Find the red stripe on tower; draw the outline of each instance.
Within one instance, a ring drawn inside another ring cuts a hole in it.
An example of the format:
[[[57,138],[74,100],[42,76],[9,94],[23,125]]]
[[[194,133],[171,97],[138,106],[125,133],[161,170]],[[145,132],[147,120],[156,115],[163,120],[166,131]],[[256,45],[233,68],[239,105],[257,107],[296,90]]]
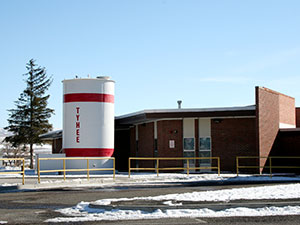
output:
[[[110,157],[113,155],[114,149],[112,148],[65,148],[64,151],[67,157]]]
[[[73,102],[101,102],[110,103],[114,103],[114,95],[107,94],[91,93],[72,93],[70,94],[65,94],[64,97],[64,103]]]

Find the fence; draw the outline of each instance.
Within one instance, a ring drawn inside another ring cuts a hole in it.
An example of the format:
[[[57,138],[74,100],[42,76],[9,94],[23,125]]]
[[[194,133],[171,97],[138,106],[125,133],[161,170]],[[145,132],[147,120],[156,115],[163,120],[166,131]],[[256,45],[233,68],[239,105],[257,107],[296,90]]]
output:
[[[12,171],[4,172],[0,172],[0,174],[22,174],[22,183],[24,186],[25,182],[25,159],[23,158],[0,158],[0,161],[8,161],[10,160],[21,161],[23,162],[22,166],[21,171]]]
[[[272,176],[272,170],[275,169],[300,169],[300,166],[282,166],[274,165],[272,160],[277,159],[300,159],[300,157],[298,156],[274,156],[268,157],[250,156],[238,156],[237,158],[236,156],[236,161],[237,177],[239,174],[239,169],[245,168],[248,169],[260,169],[262,168],[269,169],[270,176]],[[266,165],[264,166],[241,166],[240,163],[240,159],[266,159]],[[268,164],[267,162],[268,160]]]
[[[128,163],[129,170],[128,171],[128,175],[130,178],[131,171],[136,170],[151,170],[156,171],[158,177],[159,175],[159,171],[164,170],[187,170],[187,175],[189,175],[190,170],[205,169],[216,169],[218,170],[218,174],[220,177],[220,158],[218,157],[172,157],[168,158],[162,157],[164,158],[152,157],[130,157]],[[209,167],[189,167],[189,160],[198,160],[196,159],[201,160],[206,159],[213,160],[217,160],[217,167],[207,166]],[[154,168],[131,168],[131,160],[151,160],[156,161],[156,167]],[[159,165],[160,160],[186,160],[186,167],[174,167],[160,168]]]
[[[40,184],[40,173],[59,172],[63,172],[64,180],[66,180],[66,172],[74,172],[87,171],[87,177],[88,181],[90,177],[89,175],[90,171],[107,171],[112,170],[113,172],[113,179],[115,179],[115,158],[113,157],[67,157],[65,158],[39,158],[37,163],[38,181]],[[62,160],[63,162],[63,169],[47,170],[40,170],[40,161],[43,160]],[[104,159],[113,160],[113,168],[94,168],[90,169],[89,166],[89,161],[92,160],[106,160]],[[87,168],[85,169],[66,169],[66,160],[87,160]]]

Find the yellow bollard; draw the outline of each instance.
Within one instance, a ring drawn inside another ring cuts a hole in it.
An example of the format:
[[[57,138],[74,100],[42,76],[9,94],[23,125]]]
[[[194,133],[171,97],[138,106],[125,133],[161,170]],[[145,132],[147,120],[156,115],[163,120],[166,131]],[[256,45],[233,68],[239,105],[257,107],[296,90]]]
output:
[[[236,159],[236,165],[237,173],[237,177],[239,174],[239,161],[237,156]]]
[[[25,159],[23,159],[23,163],[22,174],[23,172],[22,183],[24,186],[25,182]]]
[[[218,164],[218,176],[220,176],[220,158],[219,157],[217,158]]]
[[[38,168],[38,183],[40,183],[40,159],[39,158],[37,164],[38,162],[37,168],[38,166],[37,170]]]
[[[87,159],[87,178],[89,181],[89,159]]]
[[[113,158],[113,178],[115,181],[115,158]]]
[[[270,171],[270,177],[272,177],[272,168],[271,157],[269,157],[269,161]]]
[[[63,159],[63,168],[64,178],[64,182],[66,179],[66,172],[65,159]]]
[[[189,176],[189,159],[187,159],[187,176]]]
[[[157,171],[157,178],[159,175],[159,159],[157,159],[157,169],[156,167]]]
[[[129,167],[128,172],[128,176],[130,179],[130,173],[131,169],[130,162],[130,157],[128,160],[128,169]]]

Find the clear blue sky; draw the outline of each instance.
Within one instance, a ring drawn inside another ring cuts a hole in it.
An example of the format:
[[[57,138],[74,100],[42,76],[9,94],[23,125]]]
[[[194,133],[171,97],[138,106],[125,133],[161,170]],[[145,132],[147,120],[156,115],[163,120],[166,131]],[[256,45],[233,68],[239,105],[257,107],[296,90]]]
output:
[[[115,102],[116,116],[145,109],[176,108],[178,99],[183,99],[183,108],[236,106],[254,104],[254,87],[258,85],[270,88],[294,97],[298,106],[300,99],[300,1],[252,0],[243,1],[203,0],[135,0],[80,1],[70,0],[27,1],[1,0],[0,5],[0,68],[1,82],[0,127],[7,126],[8,109],[14,108],[14,102],[25,87],[22,74],[26,73],[25,65],[33,57],[40,66],[46,67],[48,74],[53,76],[54,81],[49,91],[50,95],[49,106],[55,109],[56,114],[50,119],[55,128],[62,128],[62,80],[72,78],[76,75],[86,77],[89,73],[92,78],[101,75],[111,76],[116,82],[116,96]]]

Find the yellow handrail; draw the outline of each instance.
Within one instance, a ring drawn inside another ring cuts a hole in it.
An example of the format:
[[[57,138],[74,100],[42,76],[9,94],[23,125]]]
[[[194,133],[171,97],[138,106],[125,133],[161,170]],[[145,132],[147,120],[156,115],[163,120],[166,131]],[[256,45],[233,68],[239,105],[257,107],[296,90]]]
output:
[[[63,158],[39,158],[37,163],[38,163],[37,169],[38,171],[38,183],[40,183],[40,173],[53,172],[63,172],[64,178],[65,181],[66,179],[66,172],[72,172],[87,171],[87,177],[88,181],[90,177],[89,175],[90,171],[103,171],[112,170],[113,172],[113,179],[115,179],[115,158],[113,157],[65,157]],[[42,160],[63,160],[63,169],[47,170],[40,170],[40,161]],[[113,167],[111,168],[96,168],[90,169],[89,166],[89,160],[106,160],[104,159],[113,160]],[[66,160],[87,160],[87,168],[85,169],[66,169]]]
[[[300,170],[300,166],[277,166],[272,163],[272,159],[300,159],[300,156],[269,156],[271,157],[263,156],[237,156],[236,159],[236,163],[237,177],[239,174],[239,169],[245,169],[245,168],[249,169],[253,169],[268,168],[269,170],[270,176],[272,176],[272,169],[292,169],[299,168]],[[238,159],[268,159],[265,161],[269,160],[269,165],[261,166],[241,166],[240,164],[240,160]]]
[[[24,186],[25,182],[25,159],[23,158],[0,158],[0,161],[14,160],[21,161],[23,162],[22,169],[21,171],[7,172],[0,172],[0,174],[22,174],[22,183]]]
[[[159,175],[159,171],[162,170],[187,170],[187,175],[189,175],[189,171],[191,170],[202,169],[217,169],[218,171],[218,176],[220,176],[220,157],[129,157],[128,162],[128,175],[130,178],[131,172],[131,171],[136,170],[152,170],[156,171],[158,177]],[[179,167],[161,168],[159,167],[160,163],[158,162],[161,160],[187,160],[187,166],[185,167]],[[203,159],[217,160],[217,166],[215,167],[210,166],[206,167],[190,167],[189,162],[189,160],[200,160]],[[155,161],[156,159],[156,167],[154,168],[132,168],[131,165],[131,160],[151,160]]]

